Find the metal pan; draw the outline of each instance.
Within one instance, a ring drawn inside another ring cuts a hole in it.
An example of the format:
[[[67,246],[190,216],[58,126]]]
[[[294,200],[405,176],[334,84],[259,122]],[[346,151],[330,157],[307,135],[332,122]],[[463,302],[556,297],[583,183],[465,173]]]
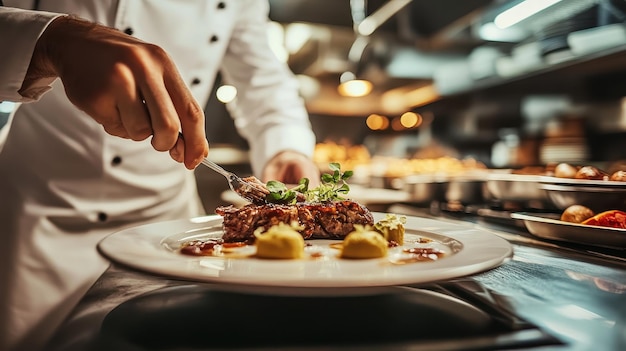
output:
[[[597,186],[574,186],[570,185],[540,184],[541,188],[547,192],[549,198],[557,208],[563,210],[572,205],[582,205],[587,207],[597,213],[603,211],[617,209],[626,210],[626,188],[621,188]]]
[[[402,178],[402,189],[409,194],[410,202],[418,204],[429,204],[434,201],[443,201],[447,184],[449,183],[448,176],[440,175],[435,176],[433,175],[410,175]]]
[[[544,203],[550,203],[546,189],[541,188],[541,176],[533,175],[506,173],[493,172],[488,174],[486,182],[486,190],[493,199],[504,201],[523,202],[531,202],[538,201]]]

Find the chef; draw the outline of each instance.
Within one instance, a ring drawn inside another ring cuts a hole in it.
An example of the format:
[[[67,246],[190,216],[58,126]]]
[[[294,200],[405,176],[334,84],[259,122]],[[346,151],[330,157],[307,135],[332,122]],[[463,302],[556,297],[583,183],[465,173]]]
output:
[[[9,126],[4,127],[0,156],[0,216],[2,243],[0,257],[0,350],[37,350],[42,346],[108,264],[96,251],[96,245],[104,236],[126,227],[151,222],[192,217],[204,214],[197,192],[193,173],[172,159],[167,152],[155,152],[149,139],[133,141],[108,134],[100,124],[70,102],[66,95],[62,80],[49,81],[51,89],[30,103],[28,97],[13,114]],[[315,142],[306,111],[297,90],[297,82],[285,64],[277,61],[269,49],[266,36],[268,3],[258,0],[205,0],[187,1],[165,0],[42,0],[37,2],[37,10],[74,15],[115,28],[126,34],[160,46],[172,57],[182,77],[200,106],[206,105],[216,74],[220,70],[225,82],[237,87],[238,98],[227,106],[241,135],[249,142],[252,168],[256,176],[264,180],[275,179],[291,182],[302,177],[319,179],[318,170],[310,160]],[[41,17],[34,31],[22,31],[24,47],[7,48],[8,37],[0,36],[0,46],[23,57],[2,62],[2,74],[12,74],[23,81],[33,49],[33,40],[55,16]],[[0,85],[0,96],[15,96],[15,84],[5,84],[4,76]],[[26,6],[24,1],[4,0],[4,6]],[[7,14],[0,7],[0,19]],[[0,34],[5,31],[0,20]],[[207,115],[208,129],[212,122]]]

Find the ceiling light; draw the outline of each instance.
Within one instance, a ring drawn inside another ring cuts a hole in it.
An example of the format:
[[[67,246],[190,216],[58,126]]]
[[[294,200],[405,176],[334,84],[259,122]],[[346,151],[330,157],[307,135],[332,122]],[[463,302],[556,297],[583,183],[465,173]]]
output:
[[[352,80],[340,84],[338,87],[338,90],[341,95],[349,97],[360,97],[368,95],[373,89],[372,83],[366,80]]]
[[[511,27],[504,29],[500,28],[493,22],[488,22],[481,25],[478,30],[478,35],[483,39],[488,41],[507,42],[518,42],[526,38],[529,34],[523,28],[515,27]]]
[[[351,72],[344,72],[340,78],[340,83],[338,87],[338,91],[340,95],[350,97],[360,97],[368,95],[372,91],[373,87],[372,83],[370,81],[359,79]]]
[[[499,28],[504,29],[512,26],[561,1],[562,0],[526,0],[500,13],[494,20],[495,25]]]
[[[399,12],[403,8],[413,0],[395,0],[393,1],[389,1],[385,4],[381,6],[378,10],[369,16],[365,17],[360,21],[355,23],[356,25],[356,32],[361,35],[366,36],[370,35],[390,18]]]

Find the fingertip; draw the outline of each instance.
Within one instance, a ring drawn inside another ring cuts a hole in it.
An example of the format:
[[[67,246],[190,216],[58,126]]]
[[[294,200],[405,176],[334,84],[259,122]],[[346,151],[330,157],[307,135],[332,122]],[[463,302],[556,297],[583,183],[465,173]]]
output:
[[[206,156],[202,156],[198,155],[194,157],[191,157],[190,155],[189,160],[185,159],[185,165],[188,169],[192,170],[196,168],[202,161]]]
[[[182,163],[182,160],[180,156],[175,150],[176,149],[173,149],[169,151],[170,157],[175,161],[179,163]]]
[[[174,148],[180,147],[181,141],[176,139],[178,135],[177,133],[169,132],[154,131],[154,132],[151,131],[152,136],[151,143],[154,149],[158,151],[165,151],[170,150]]]
[[[185,164],[188,169],[194,169],[200,164],[202,160],[208,156],[209,147],[207,139],[203,139],[205,142],[198,144],[192,144],[185,140],[186,144],[185,151]]]
[[[185,167],[189,170],[195,170],[195,169],[199,164],[199,162],[193,162],[188,164],[186,163],[185,162]]]
[[[185,148],[184,143],[182,140],[178,140],[175,144],[173,148],[169,150],[169,151],[171,158],[175,160],[176,162],[183,163],[183,162],[185,158]]]

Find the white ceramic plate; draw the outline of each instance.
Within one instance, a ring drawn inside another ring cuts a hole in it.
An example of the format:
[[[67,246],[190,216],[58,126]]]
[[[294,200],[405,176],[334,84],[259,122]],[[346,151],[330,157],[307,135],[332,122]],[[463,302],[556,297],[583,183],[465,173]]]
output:
[[[511,218],[523,220],[529,232],[534,235],[541,238],[582,244],[603,247],[622,249],[626,249],[626,230],[622,229],[606,227],[586,225],[562,221],[557,218],[561,217],[557,214],[540,214],[542,215],[523,213],[512,213]]]
[[[251,257],[240,258],[223,256],[188,256],[177,252],[181,244],[192,239],[219,238],[222,234],[220,216],[209,216],[183,220],[162,222],[133,227],[112,234],[101,241],[98,246],[101,253],[112,261],[143,271],[169,277],[202,282],[219,283],[215,286],[234,291],[294,295],[335,295],[372,293],[389,286],[423,283],[450,279],[473,274],[496,267],[510,258],[513,252],[512,247],[506,240],[468,224],[458,224],[423,218],[407,216],[405,240],[405,247],[415,247],[416,238],[432,239],[431,243],[419,245],[437,247],[445,251],[446,255],[435,261],[395,264],[391,262],[397,253],[390,252],[389,257],[380,259],[352,260],[338,258],[328,245],[340,241],[326,240],[307,240],[312,246],[327,250],[322,258],[293,260],[270,260]],[[376,221],[384,218],[385,213],[373,213]]]

